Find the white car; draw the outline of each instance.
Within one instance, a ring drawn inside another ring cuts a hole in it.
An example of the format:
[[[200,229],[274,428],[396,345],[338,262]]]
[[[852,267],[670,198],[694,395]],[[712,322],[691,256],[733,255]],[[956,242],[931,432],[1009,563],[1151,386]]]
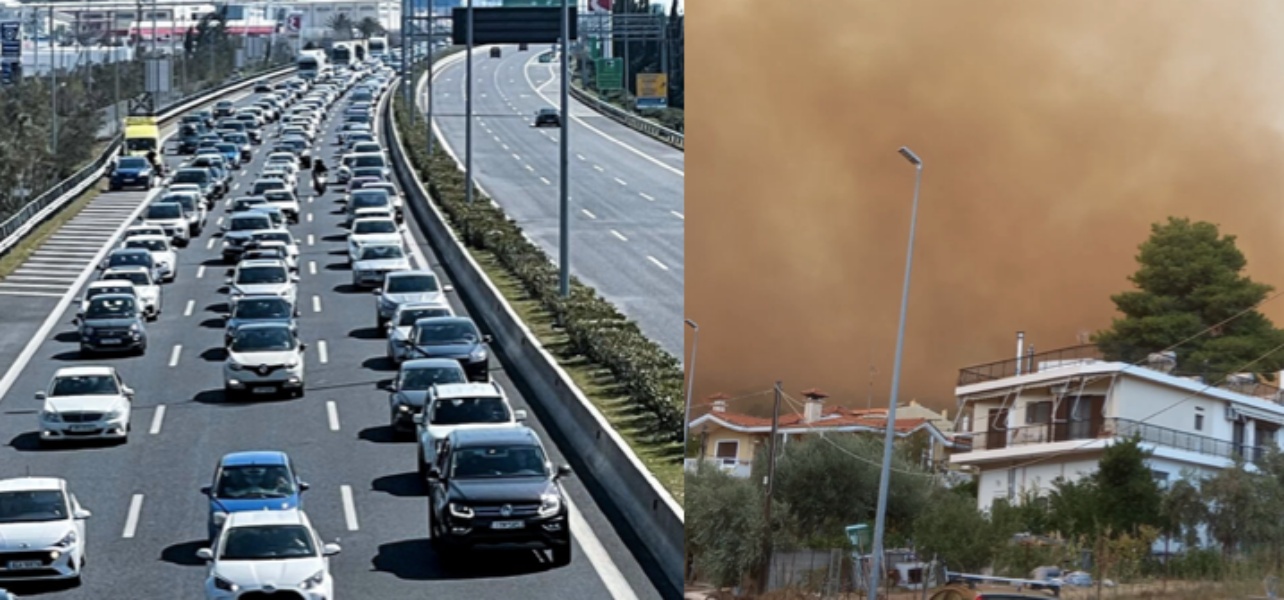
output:
[[[487,383],[463,383],[435,385],[429,388],[423,411],[412,417],[416,426],[419,449],[418,467],[421,478],[427,479],[429,465],[435,464],[439,444],[454,431],[461,429],[508,427],[521,427],[528,416],[526,411],[513,409],[502,387],[496,381]]]
[[[255,395],[267,395],[286,392],[295,397],[302,397],[304,392],[304,368],[306,344],[300,342],[294,327],[290,323],[270,322],[248,323],[237,328],[227,348],[228,355],[224,365],[224,379],[225,399],[231,400],[241,393],[246,392]]]
[[[399,244],[402,240],[400,227],[394,220],[387,218],[361,218],[353,221],[348,238],[348,254],[349,262],[355,262],[359,259],[361,248],[370,244]]]
[[[41,443],[95,439],[115,440],[124,443],[127,439],[130,429],[131,409],[134,391],[125,384],[115,369],[109,366],[79,366],[59,369],[54,375],[46,391],[36,393],[35,399],[44,403],[38,418]]]
[[[263,198],[267,201],[266,205],[278,208],[287,218],[292,223],[298,223],[301,212],[300,204],[297,197],[296,192],[279,190],[273,190],[264,193]],[[297,184],[295,189],[297,192]]]
[[[0,555],[5,561],[0,570],[0,580],[67,580],[78,586],[85,561],[85,522],[92,514],[82,507],[63,479],[50,477],[23,477],[0,480]]]
[[[276,295],[286,298],[292,304],[296,302],[299,276],[291,273],[288,264],[279,260],[248,260],[239,262],[232,277],[226,279],[229,296],[233,297],[253,295]]]
[[[120,248],[139,248],[148,250],[157,266],[163,282],[171,282],[175,280],[177,273],[177,254],[169,242],[169,237],[162,235],[153,235],[149,236],[137,236],[129,238],[121,244]]]
[[[373,287],[381,285],[387,273],[397,271],[406,271],[411,270],[411,264],[400,242],[363,245],[357,258],[352,264],[352,285],[359,288],[364,287]]]
[[[155,320],[161,312],[162,308],[161,288],[158,282],[154,281],[149,270],[142,266],[123,266],[106,269],[99,277],[99,281],[120,280],[125,280],[132,283],[136,293],[142,304],[144,312],[151,320]]]
[[[288,189],[293,192],[297,192],[297,181],[294,173],[289,167],[279,162],[278,164],[265,166],[261,172],[260,177],[266,179],[279,179],[286,182]]]
[[[200,186],[196,184],[188,183],[174,183],[166,186],[163,195],[182,193],[191,193],[200,198],[208,211],[212,205],[212,199],[205,196]]]
[[[391,200],[395,211],[399,211],[403,210],[404,200],[393,183],[387,182],[365,184],[361,189],[364,190],[382,190],[386,192]]]
[[[77,312],[77,317],[81,317],[94,297],[105,294],[124,294],[134,296],[140,303],[144,305],[131,281],[120,279],[111,280],[102,280],[91,282],[87,287],[83,296],[77,298],[78,307]]]
[[[152,236],[154,235],[163,236],[167,235],[163,227],[151,225],[135,225],[127,228],[122,235],[122,240],[127,240],[133,237],[140,236]]]
[[[177,203],[169,202],[162,203],[157,202],[149,205],[140,216],[141,224],[161,227],[172,240],[180,247],[186,247],[190,242],[190,225],[181,205]]]
[[[197,557],[209,563],[205,592],[207,600],[232,600],[251,597],[287,597],[302,600],[333,600],[333,581],[329,569],[329,558],[342,550],[337,544],[323,542],[305,513],[298,509],[284,510],[243,511],[230,513],[213,548],[203,548],[197,551]]]
[[[393,316],[386,324],[387,334],[387,357],[396,364],[403,362],[409,355],[411,339],[416,321],[427,318],[451,316],[455,315],[453,309],[444,301],[438,302],[411,302],[402,304],[398,306]]]
[[[265,167],[280,164],[292,166],[297,174],[299,167],[299,158],[291,152],[275,152],[268,155]]]

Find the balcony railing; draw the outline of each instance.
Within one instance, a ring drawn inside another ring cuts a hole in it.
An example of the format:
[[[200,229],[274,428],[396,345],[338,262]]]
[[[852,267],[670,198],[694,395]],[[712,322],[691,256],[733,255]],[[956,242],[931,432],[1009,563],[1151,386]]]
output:
[[[957,385],[962,386],[1069,367],[1082,364],[1104,361],[1102,354],[1096,345],[1089,344],[1064,348],[1005,360],[966,367],[959,370]],[[1247,381],[1231,376],[1216,384],[1217,388],[1249,396],[1262,398],[1281,403],[1281,390],[1278,386],[1258,381]],[[1173,371],[1166,374],[1175,377],[1196,379],[1204,385],[1203,373]],[[1149,368],[1140,364],[1137,368]]]
[[[730,459],[705,458],[704,461],[706,468],[716,468],[737,477],[748,477],[751,473],[752,466],[750,461],[746,461]],[[684,460],[684,467],[687,472],[695,472],[699,466],[700,459],[688,458]]]
[[[1238,445],[1230,441],[1191,433],[1130,419],[1109,418],[1098,421],[1068,422],[1029,425],[973,433],[972,451],[992,450],[1011,447],[1027,447],[1056,442],[1103,439],[1138,436],[1142,442],[1164,447],[1228,459],[1241,455],[1254,462],[1260,460],[1266,449],[1265,445],[1252,446]],[[967,453],[965,449],[955,453]]]

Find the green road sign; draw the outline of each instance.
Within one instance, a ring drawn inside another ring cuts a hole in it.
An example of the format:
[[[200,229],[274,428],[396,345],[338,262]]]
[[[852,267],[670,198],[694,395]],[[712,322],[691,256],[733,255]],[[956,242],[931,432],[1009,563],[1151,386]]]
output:
[[[599,91],[614,90],[618,90],[623,89],[624,85],[623,68],[623,60],[619,58],[611,58],[607,59],[597,59],[595,62],[596,86]]]

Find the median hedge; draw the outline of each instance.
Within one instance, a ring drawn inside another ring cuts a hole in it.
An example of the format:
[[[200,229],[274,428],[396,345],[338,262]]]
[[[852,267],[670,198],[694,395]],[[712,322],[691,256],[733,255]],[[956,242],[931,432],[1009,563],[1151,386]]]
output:
[[[492,252],[503,266],[564,328],[574,352],[612,373],[622,389],[653,418],[649,433],[660,441],[670,442],[682,440],[682,397],[683,371],[678,360],[644,335],[639,327],[593,289],[572,276],[570,297],[560,297],[559,272],[542,249],[525,238],[521,228],[485,196],[474,188],[475,203],[467,204],[464,174],[453,159],[441,149],[440,141],[435,142],[438,149],[431,157],[427,153],[427,135],[421,119],[412,126],[409,112],[401,108],[402,95],[398,92],[393,100],[396,123],[408,156],[414,164],[418,175],[463,242],[471,249]],[[421,66],[411,81],[417,81]]]

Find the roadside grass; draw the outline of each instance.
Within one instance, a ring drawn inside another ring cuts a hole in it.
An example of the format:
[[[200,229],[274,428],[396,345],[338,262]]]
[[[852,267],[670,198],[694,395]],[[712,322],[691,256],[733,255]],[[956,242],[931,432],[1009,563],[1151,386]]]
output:
[[[650,417],[620,390],[612,375],[605,369],[593,364],[584,357],[571,352],[566,334],[555,327],[553,315],[543,308],[539,301],[531,297],[492,253],[469,248],[470,253],[544,347],[554,356],[580,389],[604,415],[615,429],[626,441],[648,469],[673,496],[680,505],[684,502],[684,476],[681,444],[657,443],[644,429]]]
[[[574,88],[590,96],[639,118],[649,121],[657,125],[671,129],[675,129],[683,120],[683,110],[678,108],[667,108],[660,110],[637,111],[622,97],[612,97],[587,87],[582,79],[578,77],[572,77],[571,83]]]

